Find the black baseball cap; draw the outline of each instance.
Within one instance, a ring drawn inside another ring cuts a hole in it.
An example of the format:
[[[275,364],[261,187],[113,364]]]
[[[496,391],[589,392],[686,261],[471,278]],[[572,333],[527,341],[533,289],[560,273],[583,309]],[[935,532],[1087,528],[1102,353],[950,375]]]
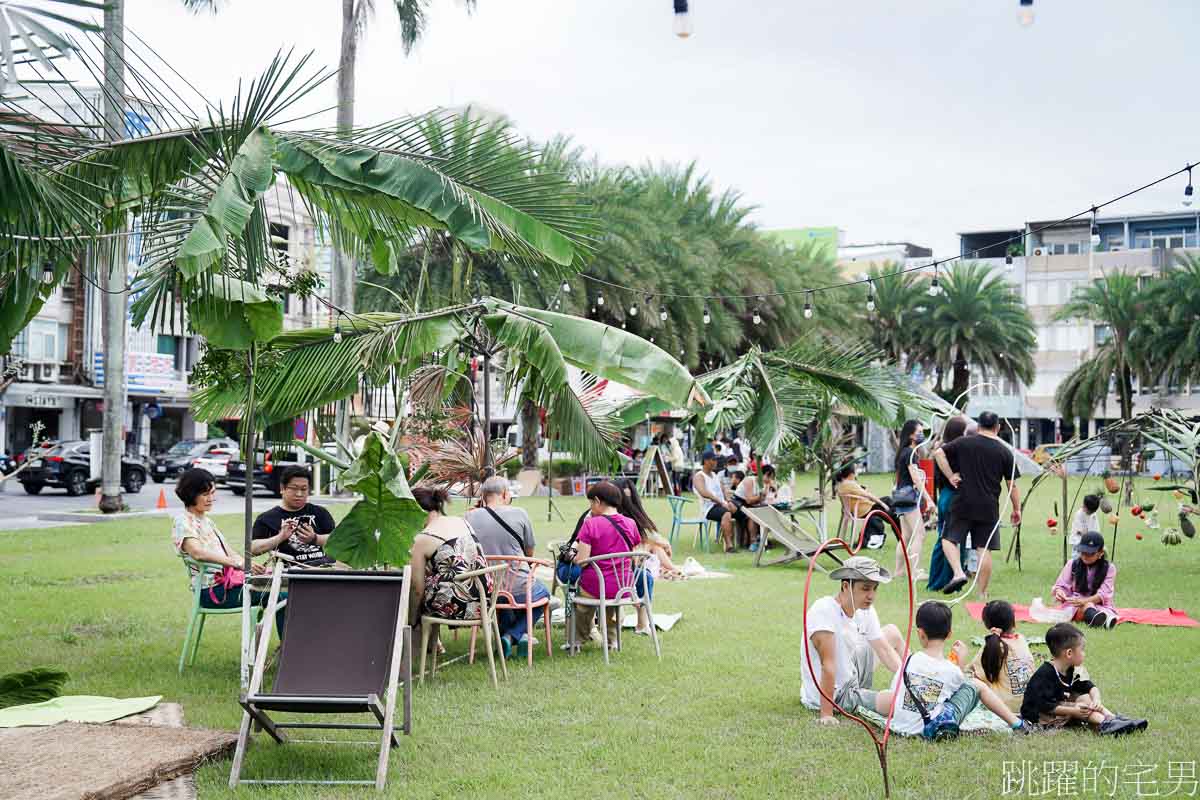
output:
[[[701,459],[703,461],[713,460],[717,460],[717,456],[714,450],[710,448],[708,448],[703,451]]]
[[[1090,531],[1082,535],[1079,542],[1074,548],[1076,553],[1091,555],[1103,550],[1105,545],[1103,537],[1098,531]]]

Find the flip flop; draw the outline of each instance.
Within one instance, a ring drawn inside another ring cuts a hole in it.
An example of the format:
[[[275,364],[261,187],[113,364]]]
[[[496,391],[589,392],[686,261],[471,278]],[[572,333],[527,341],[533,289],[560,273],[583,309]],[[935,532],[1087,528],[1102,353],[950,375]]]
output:
[[[942,589],[942,593],[949,595],[956,593],[958,591],[968,583],[968,579],[965,577],[953,579]]]

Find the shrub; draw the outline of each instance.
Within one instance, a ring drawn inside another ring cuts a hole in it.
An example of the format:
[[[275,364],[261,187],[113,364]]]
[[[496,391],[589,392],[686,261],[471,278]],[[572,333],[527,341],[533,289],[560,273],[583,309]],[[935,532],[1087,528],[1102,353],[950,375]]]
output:
[[[586,474],[583,464],[579,460],[571,458],[555,458],[553,464],[552,477],[556,478],[575,477]],[[550,465],[550,461],[543,461],[539,463],[539,468],[545,476],[551,474]]]

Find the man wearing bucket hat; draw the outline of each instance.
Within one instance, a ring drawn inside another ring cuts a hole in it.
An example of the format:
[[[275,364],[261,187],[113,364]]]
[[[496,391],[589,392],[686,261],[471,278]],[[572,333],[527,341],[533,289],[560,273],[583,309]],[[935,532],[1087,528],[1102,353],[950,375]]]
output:
[[[1064,607],[1075,609],[1074,619],[1093,627],[1110,629],[1118,623],[1118,615],[1113,603],[1117,566],[1107,561],[1103,536],[1097,530],[1084,533],[1075,547],[1076,557],[1064,566],[1052,590],[1052,597]]]
[[[817,599],[808,609],[805,634],[808,641],[808,654],[802,653],[802,703],[808,708],[819,711],[821,724],[836,724],[835,709],[825,696],[833,697],[839,706],[851,712],[858,704],[874,710],[876,692],[871,690],[876,658],[895,674],[900,668],[899,652],[903,652],[903,638],[896,625],[881,626],[873,604],[878,587],[891,581],[891,575],[873,559],[865,556],[854,556],[845,560],[842,566],[830,573],[830,578],[840,582],[838,593]]]

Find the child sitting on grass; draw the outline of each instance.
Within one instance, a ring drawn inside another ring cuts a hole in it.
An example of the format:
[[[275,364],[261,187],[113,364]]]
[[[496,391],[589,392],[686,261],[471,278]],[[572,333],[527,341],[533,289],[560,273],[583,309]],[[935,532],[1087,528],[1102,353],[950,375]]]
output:
[[[1090,626],[1110,629],[1118,623],[1118,615],[1114,605],[1116,566],[1106,559],[1104,537],[1097,531],[1091,531],[1083,535],[1074,548],[1076,556],[1064,566],[1052,590],[1052,597],[1064,606],[1074,608],[1074,621],[1081,621]]]
[[[875,711],[883,716],[887,714],[893,698],[899,691],[904,693],[895,710],[890,727],[896,733],[940,739],[955,736],[968,713],[980,702],[999,716],[1014,730],[1028,731],[1030,727],[1008,709],[995,693],[982,683],[968,680],[958,666],[947,659],[945,653],[946,641],[951,632],[952,614],[950,607],[939,601],[926,601],[918,608],[915,621],[922,649],[911,654],[893,681],[891,689],[876,695]],[[954,651],[965,658],[965,646],[956,641]]]
[[[1016,631],[1015,613],[1011,604],[1003,600],[992,600],[982,610],[982,622],[988,630],[984,646],[964,671],[969,676],[979,681],[996,694],[1011,712],[1019,712],[1027,685],[1035,669],[1035,661],[1025,637]]]
[[[1021,715],[1026,721],[1050,728],[1089,725],[1100,735],[1118,735],[1144,730],[1149,726],[1145,719],[1134,719],[1115,714],[1103,706],[1098,688],[1089,679],[1082,667],[1085,657],[1086,639],[1081,631],[1069,623],[1059,623],[1047,630],[1046,642],[1053,659],[1044,663],[1035,671],[1026,688],[1021,708]]]

